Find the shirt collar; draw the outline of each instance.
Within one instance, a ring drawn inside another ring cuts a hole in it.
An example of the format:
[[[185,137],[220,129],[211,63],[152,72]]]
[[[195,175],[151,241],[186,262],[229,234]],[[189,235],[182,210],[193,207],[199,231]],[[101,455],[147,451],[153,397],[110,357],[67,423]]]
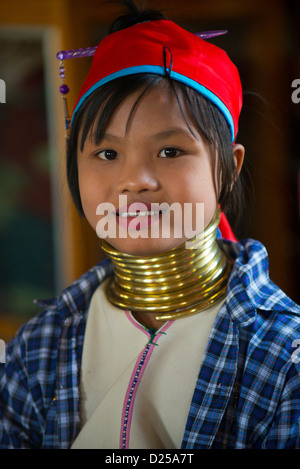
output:
[[[284,312],[300,315],[300,307],[295,303],[276,285],[269,279],[269,268],[268,255],[266,249],[260,242],[251,239],[247,239],[237,243],[223,241],[224,248],[230,252],[235,261],[232,270],[229,281],[227,300],[226,301],[229,313],[233,320],[245,327],[255,321],[258,310]]]

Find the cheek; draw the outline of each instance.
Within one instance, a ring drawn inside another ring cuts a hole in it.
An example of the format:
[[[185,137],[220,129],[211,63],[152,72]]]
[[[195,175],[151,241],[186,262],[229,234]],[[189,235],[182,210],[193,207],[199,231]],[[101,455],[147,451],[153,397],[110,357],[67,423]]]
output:
[[[181,202],[189,202],[193,204],[200,203],[204,204],[204,221],[205,227],[210,222],[217,207],[217,193],[214,179],[212,171],[209,165],[201,165],[193,168],[186,172],[182,172],[180,184],[178,184],[178,194],[181,194]]]
[[[190,201],[207,202],[210,200],[213,202],[217,200],[217,190],[216,185],[211,168],[207,165],[198,165],[189,169],[188,171],[182,171],[179,178],[179,183],[177,186],[178,191],[186,194]]]
[[[91,174],[87,174],[83,171],[80,171],[80,168],[78,168],[78,181],[81,200],[82,205],[84,213],[87,219],[92,226],[96,225],[95,224],[96,218],[96,209],[98,205],[101,201],[101,184],[96,183],[95,175]]]

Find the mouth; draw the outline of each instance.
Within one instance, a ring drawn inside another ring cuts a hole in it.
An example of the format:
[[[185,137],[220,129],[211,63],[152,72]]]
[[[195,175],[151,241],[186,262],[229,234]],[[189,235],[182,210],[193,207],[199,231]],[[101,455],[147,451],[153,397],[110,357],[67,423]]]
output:
[[[124,212],[116,212],[116,216],[123,218],[133,218],[138,216],[141,217],[145,217],[145,216],[149,217],[161,215],[161,214],[165,212],[162,210],[155,211],[151,210],[146,210],[148,211],[138,211],[132,212],[134,211]]]
[[[156,216],[160,215],[166,211],[157,203],[152,203],[134,202],[116,210],[116,216],[123,218],[133,218],[138,216],[141,217],[149,217]]]
[[[127,228],[129,230],[140,230],[148,227],[152,224],[160,220],[163,213],[167,211],[159,207],[159,204],[153,204],[136,202],[119,209],[115,212],[117,223],[120,225]]]

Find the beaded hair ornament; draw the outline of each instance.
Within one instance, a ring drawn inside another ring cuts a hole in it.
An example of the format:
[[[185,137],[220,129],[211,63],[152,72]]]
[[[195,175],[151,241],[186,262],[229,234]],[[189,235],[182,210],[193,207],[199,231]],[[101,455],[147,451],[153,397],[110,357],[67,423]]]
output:
[[[104,84],[120,77],[140,73],[152,73],[164,76],[183,83],[195,89],[211,101],[220,109],[229,125],[233,142],[237,132],[239,115],[242,105],[242,90],[239,75],[237,69],[224,50],[205,40],[228,32],[223,30],[203,32],[192,34],[171,21],[167,20],[157,20],[144,22],[110,34],[100,41],[99,46],[58,52],[56,56],[59,61],[59,74],[62,81],[60,90],[63,100],[66,136],[68,136],[73,119],[87,97],[95,90]],[[63,61],[70,58],[80,58],[93,56],[93,62],[81,89],[71,117],[68,110],[67,99],[69,88],[65,81],[65,69]]]

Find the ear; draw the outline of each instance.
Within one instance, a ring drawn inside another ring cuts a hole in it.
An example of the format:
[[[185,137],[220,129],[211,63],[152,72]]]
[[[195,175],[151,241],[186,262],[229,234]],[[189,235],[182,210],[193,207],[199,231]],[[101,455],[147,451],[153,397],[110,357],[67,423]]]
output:
[[[237,174],[239,174],[241,170],[243,164],[245,152],[245,149],[243,145],[239,144],[233,144],[233,155],[237,171]]]

